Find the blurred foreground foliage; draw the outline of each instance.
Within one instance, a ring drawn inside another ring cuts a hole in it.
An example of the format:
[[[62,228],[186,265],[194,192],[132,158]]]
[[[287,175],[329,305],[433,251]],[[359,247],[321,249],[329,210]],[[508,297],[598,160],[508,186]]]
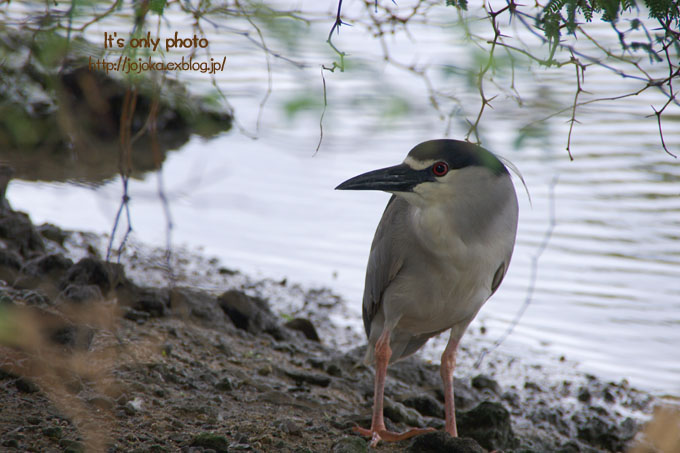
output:
[[[421,79],[431,105],[445,125],[444,135],[449,135],[454,127],[472,141],[483,141],[485,112],[499,102],[497,96],[516,101],[517,108],[534,106],[514,82],[537,66],[548,69],[572,66],[574,95],[571,105],[539,105],[541,114],[521,127],[514,144],[549,136],[546,119],[564,115],[570,125],[566,148],[570,152],[571,135],[581,107],[591,103],[635,96],[647,90],[661,91],[664,101],[656,101],[649,112],[641,114],[657,121],[662,148],[672,155],[664,140],[662,118],[675,122],[672,110],[680,107],[674,85],[680,74],[680,2],[669,0],[539,0],[526,4],[508,0],[471,1],[467,0],[408,0],[397,3],[387,0],[357,0],[343,4],[342,0],[322,4],[304,4],[282,1],[239,0],[233,1],[205,0],[192,1],[178,0],[73,0],[59,3],[29,0],[22,2],[0,2],[5,24],[31,33],[36,41],[47,35],[59,35],[63,40],[45,40],[44,52],[34,57],[46,67],[63,68],[63,57],[98,24],[115,24],[118,30],[127,28],[127,39],[161,35],[172,24],[181,24],[183,30],[192,29],[198,37],[216,33],[240,37],[246,49],[255,47],[261,50],[267,73],[257,124],[259,132],[261,113],[272,93],[275,61],[301,70],[303,89],[292,90],[279,105],[284,116],[291,119],[304,110],[321,115],[321,134],[323,138],[323,120],[328,104],[326,79],[322,91],[309,91],[310,82],[319,87],[318,72],[354,72],[344,78],[368,77],[374,80],[374,113],[378,123],[417,114],[413,107],[419,103],[404,99],[396,78],[383,76],[385,65]],[[416,53],[408,56],[394,44],[401,37],[416,42],[427,26],[450,28],[466,45],[451,48],[462,55],[441,54],[442,62],[423,62]],[[635,88],[614,98],[599,98],[584,88],[586,70],[594,65],[611,72],[612,83],[622,79],[636,82]],[[345,51],[338,33],[345,24],[354,26],[344,33],[365,37],[367,47],[377,47],[376,62],[361,61]],[[212,77],[211,104],[233,110],[224,91],[225,82]],[[109,49],[100,54],[107,56],[120,54],[133,58],[152,56],[152,51],[126,46],[123,50]],[[160,90],[168,91],[151,75],[128,74],[123,77],[131,84],[141,77],[150,80]],[[189,50],[188,55],[212,56],[210,48]],[[343,99],[350,106],[367,93],[352,94],[356,99]],[[168,55],[164,49],[153,53],[154,58],[165,59]],[[469,101],[468,93],[477,93],[476,106]],[[340,76],[334,76],[333,83],[340,83]]]
[[[123,166],[129,168],[128,174],[138,177],[144,173],[158,168],[167,151],[177,149],[187,142],[192,133],[208,138],[231,127],[231,114],[209,100],[191,95],[181,83],[164,77],[122,77],[113,71],[109,73],[89,67],[90,61],[102,58],[105,52],[79,35],[69,37],[48,28],[16,27],[9,21],[0,24],[0,134],[1,160],[11,165],[16,171],[16,176],[24,180],[73,181],[90,184],[98,184],[117,175]],[[127,130],[129,139],[129,162],[121,162],[121,130]]]
[[[480,122],[487,107],[491,107],[496,96],[502,94],[515,99],[519,107],[527,105],[515,83],[516,73],[532,64],[547,68],[574,67],[574,97],[571,105],[555,108],[541,120],[528,122],[519,132],[514,144],[519,145],[529,138],[543,138],[548,136],[546,119],[563,114],[569,115],[569,129],[566,148],[571,158],[571,138],[579,107],[602,101],[612,101],[638,95],[647,90],[661,91],[663,101],[653,106],[648,116],[657,119],[661,147],[671,156],[676,157],[668,148],[664,139],[662,117],[666,113],[669,121],[675,122],[677,115],[667,110],[680,107],[674,84],[680,75],[680,2],[672,0],[552,0],[523,3],[507,0],[472,2],[466,0],[418,1],[407,7],[399,7],[387,1],[364,1],[365,12],[370,18],[369,29],[381,43],[385,60],[422,78],[429,91],[431,103],[441,117],[467,125],[467,138],[481,143]],[[415,65],[398,62],[390,52],[387,37],[400,30],[410,35],[409,24],[426,19],[441,3],[457,9],[459,18],[457,25],[469,43],[467,67],[444,65],[442,71],[445,76],[463,76],[468,89],[475,89],[479,96],[480,106],[475,115],[457,96],[436,85],[427,70]],[[597,97],[598,93],[589,93],[584,89],[586,69],[595,65],[611,73],[612,83],[623,78],[637,82],[637,87],[615,97]],[[608,25],[611,30],[608,35],[602,33],[603,27],[593,28],[593,20]],[[346,55],[333,45],[340,58],[331,69],[341,67]],[[332,31],[341,27],[344,23],[339,9]],[[489,87],[494,87],[496,95],[488,95]],[[584,101],[583,94],[594,94]]]

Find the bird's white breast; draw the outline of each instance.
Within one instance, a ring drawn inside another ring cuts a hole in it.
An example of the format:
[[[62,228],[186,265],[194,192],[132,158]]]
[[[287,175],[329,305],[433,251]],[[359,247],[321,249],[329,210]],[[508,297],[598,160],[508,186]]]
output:
[[[508,260],[514,243],[514,231],[508,231],[503,224],[484,225],[485,233],[480,235],[477,231],[471,231],[472,225],[464,219],[455,219],[450,212],[469,212],[474,206],[454,207],[450,203],[423,207],[411,207],[409,216],[414,236],[413,250],[421,251],[409,262],[405,263],[406,269],[390,287],[391,309],[400,314],[399,328],[415,334],[440,331],[471,320],[491,294],[491,282],[496,271],[501,263]],[[474,202],[475,200],[457,199],[454,203]],[[502,220],[504,216],[495,216]]]

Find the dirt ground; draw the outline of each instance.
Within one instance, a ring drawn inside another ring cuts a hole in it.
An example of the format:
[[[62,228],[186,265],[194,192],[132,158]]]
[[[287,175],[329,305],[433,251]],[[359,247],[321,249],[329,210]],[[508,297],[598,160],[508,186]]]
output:
[[[321,308],[336,305],[338,297],[325,290],[306,290],[283,281],[259,285],[209,259],[197,267],[190,256],[174,255],[171,284],[157,276],[169,274],[160,253],[157,260],[142,259],[133,251],[127,254],[125,265],[108,263],[100,257],[95,236],[63,231],[51,225],[34,226],[27,216],[7,208],[0,210],[0,451],[69,452],[89,451],[132,452],[368,452],[368,442],[352,433],[353,425],[369,425],[373,388],[373,370],[357,364],[362,354],[361,346],[344,353],[324,339],[333,328]],[[530,374],[519,378],[523,385],[507,385],[486,374],[456,378],[455,388],[460,440],[454,440],[441,432],[444,422],[438,365],[411,358],[390,367],[386,389],[386,415],[388,426],[401,431],[408,426],[434,427],[441,431],[393,444],[381,443],[376,451],[449,452],[579,452],[624,451],[646,439],[649,444],[636,452],[656,452],[642,430],[657,399],[629,387],[626,382],[608,384],[592,376],[538,383]],[[305,310],[284,319],[274,314],[262,288],[269,285],[298,299]],[[509,366],[498,357],[497,368]]]

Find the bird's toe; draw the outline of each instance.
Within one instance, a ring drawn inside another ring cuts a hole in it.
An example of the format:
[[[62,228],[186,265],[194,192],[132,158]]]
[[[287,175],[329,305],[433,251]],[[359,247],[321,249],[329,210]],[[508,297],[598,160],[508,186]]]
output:
[[[400,433],[390,431],[384,428],[370,429],[366,429],[355,425],[354,431],[360,435],[367,437],[371,437],[371,447],[376,447],[380,440],[388,442],[395,442],[411,438],[412,437],[430,432],[435,431],[435,428],[412,428],[404,432]]]

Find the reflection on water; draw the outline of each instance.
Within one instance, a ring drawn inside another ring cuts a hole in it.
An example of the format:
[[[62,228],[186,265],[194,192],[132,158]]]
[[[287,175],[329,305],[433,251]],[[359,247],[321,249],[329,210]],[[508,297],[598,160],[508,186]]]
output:
[[[66,38],[54,33],[41,34],[13,29],[0,22],[0,61],[4,62],[0,75],[0,164],[11,164],[17,178],[36,181],[70,181],[98,184],[115,176],[128,165],[132,168],[132,176],[138,177],[161,166],[167,151],[177,149],[188,141],[192,132],[208,137],[231,128],[231,115],[207,108],[187,93],[185,87],[175,81],[161,78],[158,82],[166,88],[162,95],[148,81],[133,85],[102,71],[92,71],[87,60],[100,57],[101,52],[93,45],[78,39],[72,41],[68,61],[58,68],[49,66],[61,64],[60,49],[66,49]],[[129,132],[129,153],[123,158],[123,150],[121,129]]]
[[[517,88],[525,101],[539,110],[522,108],[510,97],[499,96],[483,117],[484,145],[514,162],[528,183],[532,205],[520,189],[520,224],[516,250],[505,283],[480,313],[473,327],[485,326],[492,341],[504,332],[526,297],[532,261],[549,225],[551,202],[555,208],[555,227],[547,249],[540,257],[533,301],[504,348],[541,349],[578,361],[580,368],[616,380],[623,378],[655,390],[680,395],[680,243],[680,165],[661,149],[655,118],[644,118],[663,96],[650,90],[638,96],[580,107],[571,143],[574,162],[566,154],[569,113],[553,117],[532,135],[522,137],[518,130],[540,117],[570,106],[574,96],[573,73],[554,68],[516,77]],[[340,40],[356,69],[326,74],[328,101],[321,151],[312,155],[319,138],[320,103],[294,104],[303,96],[319,99],[323,95],[318,65],[302,70],[283,61],[273,60],[273,91],[264,112],[258,141],[238,129],[209,142],[194,137],[180,152],[169,156],[163,170],[175,225],[174,241],[203,247],[207,253],[219,256],[228,266],[263,275],[329,286],[341,293],[348,303],[345,319],[335,321],[360,329],[360,308],[364,268],[372,236],[388,196],[381,193],[336,193],[331,189],[351,175],[400,162],[413,144],[442,135],[448,126],[431,107],[422,81],[414,75],[374,63],[381,52],[361,35],[344,28]],[[117,182],[94,191],[70,186],[20,183],[10,186],[9,198],[16,208],[28,210],[37,222],[48,220],[70,228],[109,231],[120,194]],[[218,78],[246,132],[253,132],[268,81],[263,55],[233,34],[210,34],[212,53],[229,56],[230,69]],[[139,239],[162,245],[165,222],[153,177],[130,186],[135,233]],[[403,58],[427,60],[433,67],[451,65],[450,29],[415,28],[413,41],[401,48],[398,36],[393,39]],[[599,97],[613,97],[634,89],[636,81],[613,79],[609,71],[595,66],[587,70],[585,88]],[[327,63],[330,56],[321,36],[325,26],[311,25],[307,44],[299,49],[306,61]],[[680,149],[676,107],[665,122],[665,140],[670,150]],[[462,89],[455,92],[468,106],[480,105],[475,92]],[[190,73],[194,90],[210,90],[210,82]],[[451,137],[460,137],[467,130],[463,121],[452,123]],[[465,87],[463,82],[441,77],[437,83]],[[559,179],[551,199],[549,186],[556,175]],[[463,43],[453,46],[465,55]]]

